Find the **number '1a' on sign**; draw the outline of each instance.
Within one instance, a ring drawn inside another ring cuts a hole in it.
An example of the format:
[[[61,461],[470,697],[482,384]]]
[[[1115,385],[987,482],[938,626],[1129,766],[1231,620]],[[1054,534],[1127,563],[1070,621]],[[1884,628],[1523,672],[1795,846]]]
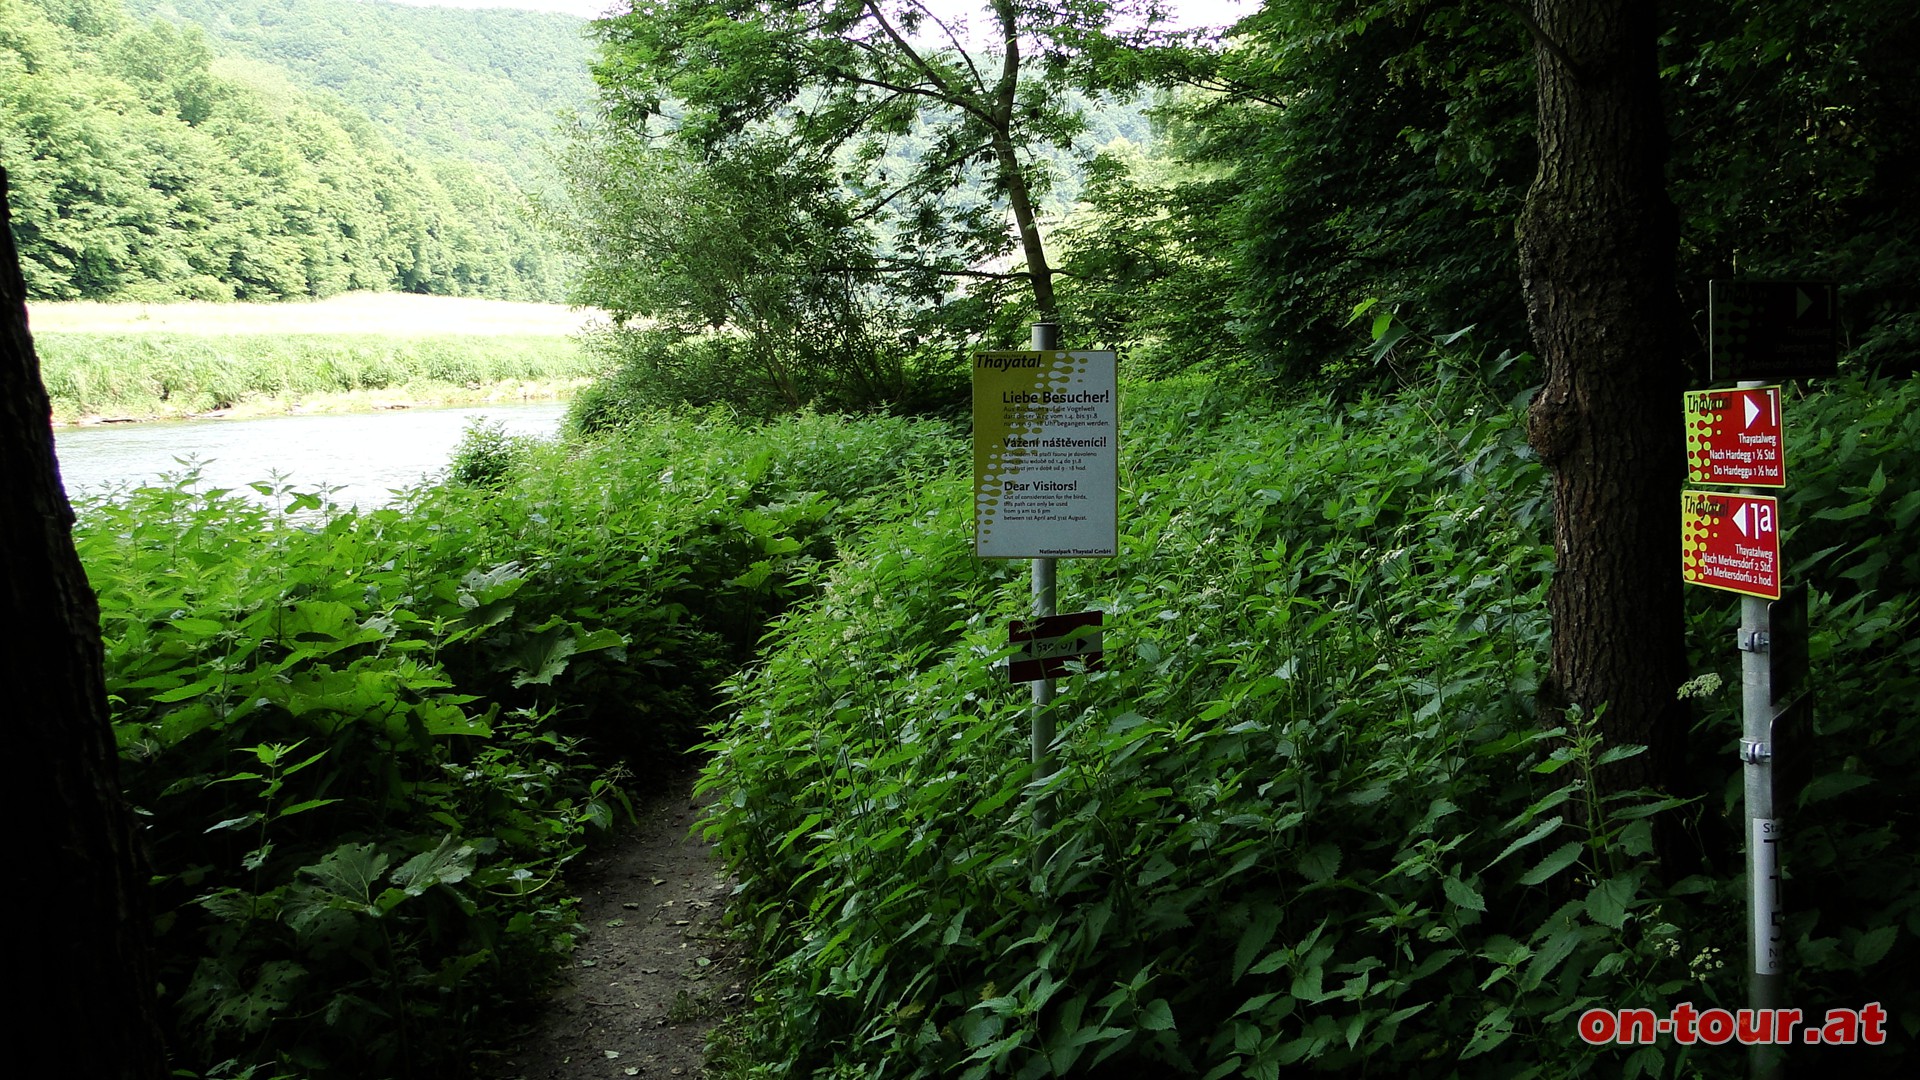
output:
[[[1771,599],[1780,599],[1780,554],[1777,524],[1777,500],[1769,496],[1755,496],[1712,491],[1682,491],[1683,577],[1688,583]]]

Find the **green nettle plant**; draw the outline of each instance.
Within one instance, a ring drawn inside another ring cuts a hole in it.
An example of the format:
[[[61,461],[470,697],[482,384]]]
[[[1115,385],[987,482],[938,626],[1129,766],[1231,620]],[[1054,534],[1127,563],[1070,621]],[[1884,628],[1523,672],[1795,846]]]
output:
[[[453,452],[446,478],[451,482],[471,487],[497,488],[503,485],[529,455],[528,441],[507,435],[503,421],[474,418],[464,429],[459,443]]]
[[[1602,745],[1589,715],[1544,727],[1531,705],[1544,662],[1547,495],[1517,411],[1444,367],[1434,383],[1342,407],[1315,398],[1273,408],[1204,382],[1136,387],[1127,400],[1121,557],[1062,566],[1060,605],[1105,610],[1108,668],[1061,684],[1055,774],[1038,782],[1026,762],[1025,690],[1006,684],[1006,622],[1027,607],[1023,568],[971,559],[966,478],[944,475],[861,537],[772,636],[762,661],[730,683],[731,716],[715,728],[705,785],[719,797],[709,827],[741,881],[737,915],[765,971],[740,1037],[768,1076],[1278,1075],[1300,1069],[1413,1076],[1732,1075],[1745,1071],[1744,1052],[1710,1045],[1586,1046],[1575,1025],[1586,1008],[1743,1006],[1744,897],[1736,848],[1703,851],[1709,872],[1663,878],[1653,855],[1655,818],[1680,814],[1705,836],[1737,806],[1616,788],[1607,771],[1640,748]],[[1800,992],[1859,1006],[1863,987],[1909,1023],[1920,1019],[1910,981],[1896,977],[1915,930],[1911,863],[1874,859],[1909,832],[1909,811],[1891,790],[1856,820],[1836,804],[1885,790],[1861,752],[1829,744],[1805,794],[1801,863],[1827,887],[1792,913]],[[1865,666],[1897,689],[1912,687],[1913,604],[1883,588],[1917,568],[1850,524],[1882,510],[1886,487],[1853,438],[1805,477],[1854,501],[1817,507],[1791,495],[1795,546],[1826,529],[1825,550],[1802,557],[1798,574],[1834,564],[1846,586],[1815,606],[1833,621],[1815,642],[1816,665]],[[1911,469],[1915,385],[1838,386],[1810,410],[1800,454],[1869,403],[1865,425]],[[1710,789],[1739,782],[1720,697],[1706,703],[1695,748]],[[1861,717],[1898,707],[1849,694]],[[1897,522],[1920,506],[1908,495],[1890,507]],[[1822,710],[1836,733],[1863,722]]]
[[[632,814],[627,792],[685,751],[722,675],[749,656],[764,622],[803,593],[846,530],[900,502],[899,485],[955,459],[958,444],[946,426],[886,418],[850,425],[809,415],[752,432],[726,420],[665,418],[594,444],[519,448],[484,484],[420,489],[388,509],[347,513],[281,478],[255,485],[255,500],[205,486],[191,467],[167,484],[81,504],[76,541],[101,604],[109,691],[129,797],[143,815],[160,905],[160,966],[180,1064],[206,1075],[425,1076],[459,1073],[479,1033],[538,993],[573,941],[573,906],[560,875],[593,834]]]
[[[1436,377],[1391,396],[1275,403],[1199,379],[1128,390],[1119,558],[1063,565],[1060,604],[1106,611],[1108,667],[1061,683],[1054,773],[1039,780],[1027,764],[1027,694],[1006,681],[1007,621],[1028,609],[1025,566],[972,558],[963,439],[940,423],[802,415],[756,428],[715,416],[656,416],[575,445],[531,447],[485,485],[421,489],[390,508],[352,514],[278,478],[247,499],[204,487],[191,469],[168,484],[82,504],[76,540],[99,598],[115,729],[155,875],[163,995],[181,1068],[206,1076],[426,1077],[463,1071],[475,1039],[541,990],[575,930],[563,873],[592,836],[630,813],[627,797],[706,733],[712,832],[740,882],[734,913],[762,971],[750,1012],[727,1036],[738,1069],[765,1076],[1275,1076],[1304,1070],[1427,1076],[1730,1076],[1745,1069],[1737,1046],[1586,1046],[1576,1024],[1587,1008],[1742,1007],[1745,907],[1738,846],[1737,679],[1729,597],[1694,591],[1691,762],[1705,798],[1618,789],[1608,773],[1638,748],[1601,744],[1593,715],[1544,720],[1532,707],[1545,657],[1548,497],[1516,407],[1438,357]],[[1920,555],[1898,542],[1920,517],[1920,383],[1840,382],[1789,401],[1789,486],[1782,510],[1791,579],[1811,585],[1814,715],[1804,780],[1785,787],[1789,1001],[1809,1009],[1883,1003],[1894,1035],[1864,1065],[1898,1072],[1920,1015],[1911,978],[1920,926],[1912,809],[1900,780],[1915,767]],[[1700,872],[1657,865],[1653,836],[1663,816],[1700,838]]]
[[[247,1057],[319,1075],[426,1072],[462,1043],[461,1029],[476,1016],[534,991],[571,941],[571,901],[533,889],[578,850],[590,821],[610,819],[599,767],[545,733],[546,717],[502,712],[455,691],[434,654],[476,630],[468,592],[438,596],[394,561],[375,523],[324,510],[322,494],[260,484],[278,508],[204,490],[190,471],[172,485],[82,507],[78,544],[102,604],[109,687],[129,795],[144,814],[161,907],[162,970],[184,1053],[205,1063]]]

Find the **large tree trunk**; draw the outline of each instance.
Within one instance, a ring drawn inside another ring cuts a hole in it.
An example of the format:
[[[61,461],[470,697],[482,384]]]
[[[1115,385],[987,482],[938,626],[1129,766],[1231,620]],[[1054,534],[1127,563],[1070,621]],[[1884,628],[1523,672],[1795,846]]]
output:
[[[5,681],[17,805],[27,811],[14,828],[22,847],[13,864],[17,909],[25,919],[15,930],[28,939],[28,963],[13,976],[26,1004],[17,1023],[27,1042],[15,1057],[42,1062],[41,1070],[74,1077],[159,1078],[168,1075],[156,1013],[145,883],[117,776],[117,754],[107,712],[97,605],[71,541],[72,512],[57,475],[49,407],[27,325],[24,285],[11,232],[5,169],[0,169],[0,580],[4,580],[8,629]]]
[[[1686,328],[1675,289],[1677,221],[1665,187],[1666,139],[1658,90],[1656,6],[1648,0],[1535,0],[1539,167],[1519,223],[1519,255],[1530,328],[1548,375],[1529,415],[1529,441],[1552,470],[1557,568],[1547,597],[1553,628],[1549,706],[1577,705],[1590,716],[1605,707],[1602,731],[1608,741],[1647,744],[1651,752],[1611,770],[1611,784],[1677,784],[1685,717],[1675,692],[1685,677],[1681,580],[1677,559],[1683,440],[1680,412]]]

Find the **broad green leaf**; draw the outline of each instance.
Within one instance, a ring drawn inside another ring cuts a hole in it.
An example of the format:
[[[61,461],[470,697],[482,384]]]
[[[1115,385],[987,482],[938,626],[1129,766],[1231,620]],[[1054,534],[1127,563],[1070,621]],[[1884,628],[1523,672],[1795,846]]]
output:
[[[423,722],[427,734],[437,737],[452,736],[487,738],[493,734],[492,726],[483,717],[471,716],[456,706],[442,701],[426,701],[416,706],[414,712]]]
[[[1236,1055],[1227,1058],[1203,1076],[1200,1080],[1223,1080],[1227,1077],[1241,1075],[1243,1060],[1240,1056]]]
[[[1161,853],[1155,852],[1149,858],[1147,864],[1138,875],[1137,885],[1143,888],[1154,884],[1172,875],[1177,871],[1177,867]]]
[[[1556,932],[1541,946],[1528,963],[1525,972],[1517,985],[1521,992],[1530,993],[1539,987],[1580,944],[1583,936],[1581,926],[1566,926]]]
[[[447,835],[434,850],[417,854],[392,873],[391,880],[409,895],[418,896],[436,884],[455,884],[465,879],[473,870],[477,858],[473,847],[460,843],[453,835]]]
[[[1467,1060],[1495,1049],[1513,1034],[1513,1026],[1510,1019],[1511,1008],[1500,1005],[1487,1014],[1476,1026],[1473,1034],[1459,1056],[1460,1060]]]
[[[1478,912],[1487,911],[1485,900],[1479,891],[1455,877],[1449,876],[1443,880],[1443,890],[1449,902],[1458,907]]]
[[[1800,797],[1801,804],[1808,806],[1874,783],[1872,777],[1850,772],[1831,772],[1818,775],[1803,788]]]
[[[220,683],[219,677],[210,677],[198,680],[152,696],[151,700],[160,703],[173,703],[199,696]]]
[[[1539,823],[1525,835],[1508,844],[1495,859],[1487,864],[1488,868],[1499,863],[1518,850],[1535,842],[1557,830],[1565,822],[1561,816],[1555,816]]]
[[[602,628],[585,633],[577,639],[575,652],[580,653],[620,648],[627,644],[626,637],[613,629]]]
[[[373,844],[342,844],[316,864],[300,868],[301,872],[313,878],[322,888],[340,898],[361,905],[370,905],[373,900],[373,887],[385,871],[390,861],[388,856],[378,852]]]
[[[1877,928],[1862,935],[1856,942],[1854,948],[1854,960],[1862,966],[1870,966],[1879,962],[1891,948],[1897,938],[1898,932],[1897,927],[1890,925]]]
[[[1595,768],[1623,760],[1628,759],[1645,753],[1648,748],[1643,745],[1619,745],[1609,747],[1603,751],[1595,761]]]
[[[275,812],[275,819],[288,817],[324,806],[343,801],[336,798],[326,798],[302,801],[282,808]]]
[[[261,816],[258,812],[252,812],[236,817],[225,819],[207,828],[204,832],[209,833],[217,831],[232,830],[247,828],[257,823]]]
[[[1298,871],[1311,882],[1319,884],[1332,880],[1339,870],[1342,859],[1340,849],[1332,844],[1323,842],[1315,845],[1300,855],[1297,864]]]
[[[1641,876],[1636,872],[1630,872],[1604,880],[1590,890],[1585,904],[1588,915],[1600,924],[1619,929],[1624,926],[1627,910],[1638,893]]]
[[[1247,929],[1241,934],[1235,949],[1232,965],[1231,980],[1237,983],[1262,950],[1270,943],[1281,922],[1283,915],[1282,909],[1277,905],[1264,903],[1256,906]]]
[[[566,670],[570,659],[578,650],[578,639],[565,628],[557,627],[533,636],[506,656],[507,663],[522,672],[511,681],[516,688],[532,685],[550,685],[552,681]]]
[[[1839,507],[1829,507],[1814,511],[1811,515],[1814,519],[1837,521],[1846,521],[1865,517],[1873,511],[1875,503],[1870,500]]]
[[[1579,860],[1583,845],[1577,841],[1570,841],[1548,855],[1526,873],[1519,878],[1518,883],[1522,885],[1538,885],[1548,880]]]
[[[1370,354],[1372,362],[1377,363],[1389,353],[1409,332],[1408,328],[1405,324],[1395,321],[1383,331],[1380,327],[1380,318],[1387,318],[1383,316],[1376,319],[1374,339]]]
[[[1632,821],[1646,818],[1658,813],[1684,806],[1696,800],[1693,798],[1668,797],[1630,806],[1610,808],[1608,814],[1614,821]]]

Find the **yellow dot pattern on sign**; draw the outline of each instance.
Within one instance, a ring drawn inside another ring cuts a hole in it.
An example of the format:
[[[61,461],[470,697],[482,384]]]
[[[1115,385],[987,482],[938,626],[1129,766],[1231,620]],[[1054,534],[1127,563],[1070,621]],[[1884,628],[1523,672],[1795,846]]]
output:
[[[1718,406],[1725,401],[1725,392],[1692,392],[1686,395],[1685,420],[1685,450],[1689,480],[1697,482],[1708,476],[1710,471],[1710,450],[1714,437],[1722,433],[1722,428],[1729,423],[1730,411]]]
[[[1705,509],[1710,505],[1718,505],[1695,491],[1682,495],[1682,554],[1683,576],[1688,580],[1699,580],[1705,576],[1704,557],[1712,530],[1713,518]]]

